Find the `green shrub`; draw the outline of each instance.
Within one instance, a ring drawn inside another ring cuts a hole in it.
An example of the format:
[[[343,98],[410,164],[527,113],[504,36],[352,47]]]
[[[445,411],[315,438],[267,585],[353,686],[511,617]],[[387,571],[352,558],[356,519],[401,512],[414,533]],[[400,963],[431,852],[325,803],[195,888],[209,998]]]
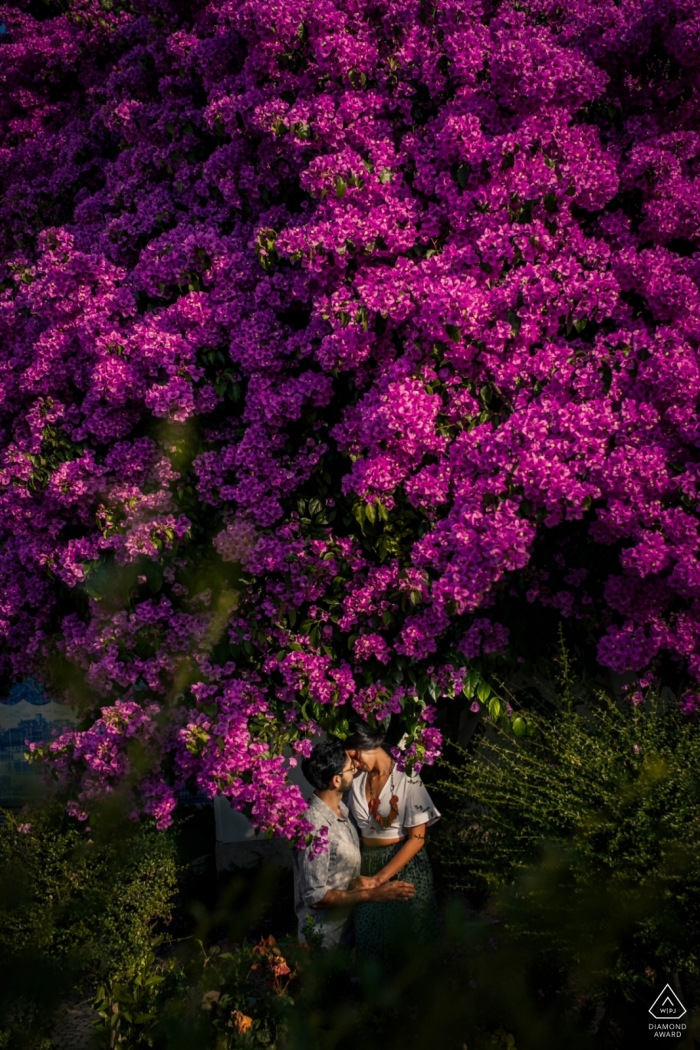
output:
[[[539,951],[562,982],[584,994],[632,995],[635,987],[675,975],[696,977],[700,972],[700,729],[680,714],[675,705],[648,694],[642,707],[616,701],[598,689],[577,687],[565,673],[553,711],[526,714],[527,734],[515,736],[507,719],[488,724],[468,753],[456,747],[443,765],[442,787],[451,801],[450,831],[441,844],[449,884],[495,905],[509,933]]]
[[[239,1047],[264,1047],[274,1050],[284,1044],[288,1017],[294,1001],[290,993],[298,983],[298,965],[287,953],[298,954],[298,946],[294,942],[278,944],[272,935],[254,945],[245,942],[222,949],[220,945],[206,946],[198,939],[188,939],[171,958],[172,976],[161,1002],[155,1035],[158,1045],[174,1050],[197,1047],[203,1050],[232,1050]]]
[[[177,885],[175,855],[171,836],[140,825],[94,840],[84,827],[63,813],[59,806],[37,810],[25,819],[6,812],[0,835],[0,956],[5,960],[44,956],[85,973],[106,968],[115,975],[129,974],[149,949],[154,926],[168,919]],[[17,830],[30,824],[27,833]]]
[[[94,837],[85,827],[67,816],[59,804],[51,804],[19,817],[7,811],[0,833],[0,1028],[9,1047],[40,1046],[56,1009],[77,987],[93,987],[97,981],[130,983],[143,970],[157,940],[157,929],[168,921],[177,886],[175,854],[172,836],[142,825],[121,824]]]

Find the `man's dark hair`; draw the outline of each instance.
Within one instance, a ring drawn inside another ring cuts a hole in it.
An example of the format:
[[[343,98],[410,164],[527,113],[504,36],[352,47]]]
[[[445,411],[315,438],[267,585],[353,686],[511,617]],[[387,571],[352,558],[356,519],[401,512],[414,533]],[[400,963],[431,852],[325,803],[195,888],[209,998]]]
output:
[[[344,747],[338,740],[328,740],[315,745],[309,757],[302,760],[301,766],[303,774],[316,790],[325,790],[329,788],[332,778],[337,775],[341,775],[346,764],[347,758]]]

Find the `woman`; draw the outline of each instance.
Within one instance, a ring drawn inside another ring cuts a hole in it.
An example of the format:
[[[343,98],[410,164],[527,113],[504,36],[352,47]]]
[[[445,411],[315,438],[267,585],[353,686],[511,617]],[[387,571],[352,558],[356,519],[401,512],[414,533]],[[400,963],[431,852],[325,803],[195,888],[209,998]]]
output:
[[[353,782],[348,804],[361,836],[361,875],[352,883],[353,888],[375,889],[400,874],[401,880],[414,884],[416,894],[410,901],[370,902],[358,906],[354,913],[355,943],[359,954],[386,957],[392,953],[392,941],[408,938],[414,943],[428,941],[437,932],[437,913],[430,862],[424,847],[428,827],[436,822],[440,816],[420,778],[398,770],[394,760],[383,747],[384,733],[358,721],[353,726],[345,747],[358,772]]]

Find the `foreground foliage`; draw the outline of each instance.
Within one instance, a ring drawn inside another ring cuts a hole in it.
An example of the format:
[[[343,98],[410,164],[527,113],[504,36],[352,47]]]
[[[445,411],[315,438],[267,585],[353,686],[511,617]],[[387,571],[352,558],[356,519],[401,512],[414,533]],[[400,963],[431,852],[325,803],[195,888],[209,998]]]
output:
[[[55,1008],[86,986],[94,988],[97,982],[121,983],[130,981],[148,965],[161,928],[169,919],[177,886],[175,854],[171,838],[146,827],[106,828],[99,838],[67,816],[59,804],[36,808],[20,819],[7,811],[0,833],[0,1030],[7,1029],[10,1050],[44,1039],[53,1022]]]
[[[659,980],[696,980],[700,975],[700,743],[696,729],[672,705],[650,697],[645,705],[618,704],[603,692],[565,684],[553,708],[529,716],[530,734],[519,738],[491,724],[470,755],[453,750],[444,786],[454,803],[452,834],[445,840],[443,857],[452,885],[461,886],[482,900],[490,899],[511,932],[530,945],[533,956],[548,961],[551,981],[591,997],[642,994]]]
[[[679,965],[689,1026],[695,1032],[700,983],[692,983],[692,951],[697,942],[694,874],[687,865],[685,897],[676,904],[668,892],[678,889],[674,862],[665,865],[666,881],[658,885],[651,862],[648,878],[635,892],[625,866],[623,878],[596,877],[597,898],[580,884],[587,861],[572,862],[571,844],[563,855],[522,836],[512,865],[502,844],[497,867],[506,882],[516,872],[513,891],[492,895],[492,909],[475,914],[449,892],[443,901],[441,937],[430,948],[406,942],[403,963],[384,973],[374,962],[354,959],[345,951],[304,950],[296,941],[290,876],[260,869],[232,874],[212,888],[206,875],[179,874],[176,894],[172,882],[173,834],[131,825],[132,838],[114,830],[110,845],[86,842],[79,824],[55,808],[3,826],[0,900],[7,903],[0,913],[0,1046],[5,1050],[47,1050],[66,1003],[81,999],[83,1014],[94,1019],[95,1049],[234,1050],[262,1047],[278,1050],[348,1050],[360,1044],[368,1050],[418,1050],[436,1038],[447,1050],[480,1050],[617,1047],[643,1044],[646,1009],[665,977],[664,965]],[[432,841],[437,870],[445,870],[445,844]],[[688,930],[686,943],[671,921],[681,907]],[[659,905],[660,932],[648,922],[654,901]],[[605,1018],[621,1035],[605,1043]],[[660,970],[640,976],[640,966],[652,959]],[[629,1006],[614,989],[638,991]],[[478,876],[480,855],[476,847],[471,872]],[[26,866],[26,879],[17,880],[18,866]],[[109,856],[108,872],[95,861]],[[661,936],[669,956],[657,949]]]

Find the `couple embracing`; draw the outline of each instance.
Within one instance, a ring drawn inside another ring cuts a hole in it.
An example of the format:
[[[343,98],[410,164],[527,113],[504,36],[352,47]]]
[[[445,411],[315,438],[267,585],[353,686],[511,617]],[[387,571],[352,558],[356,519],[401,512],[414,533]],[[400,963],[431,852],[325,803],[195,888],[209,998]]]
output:
[[[302,763],[303,774],[315,789],[305,816],[319,833],[326,827],[328,850],[313,857],[307,849],[295,857],[295,905],[302,942],[312,929],[324,947],[355,945],[359,956],[386,958],[410,938],[412,944],[427,942],[437,932],[437,914],[430,863],[425,848],[427,830],[440,816],[420,778],[398,770],[392,756],[385,750],[383,733],[359,722],[352,727],[352,736],[343,744],[333,739],[319,743]]]

